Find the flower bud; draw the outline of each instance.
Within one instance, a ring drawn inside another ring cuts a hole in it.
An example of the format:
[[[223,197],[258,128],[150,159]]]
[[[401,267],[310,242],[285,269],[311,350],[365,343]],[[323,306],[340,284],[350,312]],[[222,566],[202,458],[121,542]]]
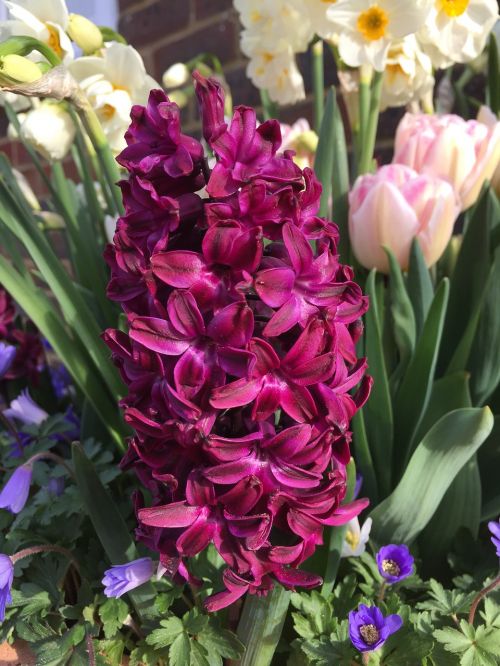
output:
[[[411,245],[414,238],[418,239],[427,265],[431,266],[440,258],[450,239],[454,225],[460,211],[460,206],[452,186],[444,180],[419,174],[404,165],[395,164],[381,167],[376,174],[367,174],[357,179],[349,196],[349,233],[354,252],[359,262],[368,269],[374,268],[387,274],[389,270],[388,260],[383,246],[390,248],[402,268],[407,270]]]
[[[92,54],[103,46],[103,37],[99,28],[92,22],[84,16],[77,14],[69,14],[69,23],[67,28],[67,32],[70,37],[82,50],[86,54]]]
[[[21,136],[28,142],[40,153],[49,160],[55,161],[63,159],[69,151],[73,143],[76,130],[72,118],[62,105],[46,102],[27,113],[21,128]]]
[[[162,79],[163,86],[167,89],[176,88],[184,85],[189,82],[191,77],[189,69],[184,63],[178,62],[169,67],[164,73]]]
[[[31,83],[41,78],[42,73],[38,65],[25,57],[14,54],[9,54],[0,58],[0,78],[6,78],[10,81],[20,83]]]
[[[445,179],[455,188],[462,205],[462,210],[466,210],[476,202],[485,181],[491,179],[499,162],[500,156],[500,123],[495,122],[488,126],[482,122],[471,120],[467,121],[455,115],[446,115],[440,116],[413,114],[406,114],[399,125],[396,135],[394,162],[407,165],[420,173]]]

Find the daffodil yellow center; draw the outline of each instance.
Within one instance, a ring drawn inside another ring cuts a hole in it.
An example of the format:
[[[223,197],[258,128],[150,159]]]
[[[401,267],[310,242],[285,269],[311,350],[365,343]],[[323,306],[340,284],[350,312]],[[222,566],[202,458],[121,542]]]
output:
[[[438,0],[438,4],[439,8],[443,11],[450,17],[454,17],[462,15],[466,10],[469,4],[470,0]]]
[[[368,625],[363,625],[358,629],[365,643],[370,646],[375,644],[379,639],[380,635],[375,625],[371,624],[366,624]]]
[[[375,4],[359,15],[357,22],[357,28],[364,38],[370,41],[374,41],[380,39],[385,36],[389,22],[389,18],[386,12],[382,8]]]
[[[57,29],[50,25],[46,24],[47,29],[49,34],[48,43],[49,47],[56,53],[58,57],[62,58],[64,54],[60,42],[60,38]]]
[[[356,533],[350,530],[348,530],[346,534],[345,539],[350,548],[354,550],[358,545],[360,540],[359,535]]]
[[[116,110],[115,109],[112,105],[108,104],[104,104],[100,111],[100,115],[103,120],[108,121],[112,119],[115,114]]]

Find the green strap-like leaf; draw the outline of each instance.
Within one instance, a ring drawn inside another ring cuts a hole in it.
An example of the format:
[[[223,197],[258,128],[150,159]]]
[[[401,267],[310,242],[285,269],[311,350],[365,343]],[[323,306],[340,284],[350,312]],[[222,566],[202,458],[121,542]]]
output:
[[[415,451],[401,480],[393,493],[374,509],[371,515],[373,519],[372,535],[377,544],[392,543],[411,543],[430,521],[447,490],[459,472],[489,435],[493,426],[493,416],[488,408],[482,409],[462,409],[451,412],[438,421],[426,435]]]
[[[335,137],[335,111],[336,101],[334,88],[331,88],[328,94],[319,136],[319,140],[314,165],[314,169],[317,177],[322,184],[322,188],[321,202],[319,214],[322,216],[328,216],[329,212],[329,202],[332,192],[333,156]]]
[[[409,296],[414,310],[417,335],[419,337],[421,333],[429,311],[434,295],[434,289],[429,270],[426,265],[418,240],[415,238],[411,246],[409,267],[407,281],[407,287]]]

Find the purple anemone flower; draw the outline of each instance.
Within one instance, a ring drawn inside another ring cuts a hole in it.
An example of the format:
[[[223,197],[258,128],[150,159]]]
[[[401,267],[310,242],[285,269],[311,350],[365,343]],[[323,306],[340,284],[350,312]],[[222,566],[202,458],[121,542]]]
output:
[[[492,535],[491,540],[493,544],[496,548],[496,554],[500,559],[500,520],[496,521],[491,521],[488,523],[488,527],[491,534]]]
[[[189,559],[212,544],[226,563],[225,589],[206,600],[206,608],[216,611],[247,593],[265,594],[277,581],[289,589],[319,585],[320,579],[300,568],[323,542],[324,527],[346,524],[368,505],[366,498],[346,503],[346,466],[350,459],[351,419],[368,398],[371,385],[366,361],[356,354],[368,301],[355,281],[352,269],[339,263],[337,227],[319,216],[321,186],[312,170],[297,167],[290,152],[281,152],[280,124],[273,120],[258,125],[254,109],[237,106],[229,123],[224,117],[224,91],[218,82],[195,73],[195,87],[201,110],[204,137],[214,156],[211,164],[198,141],[181,133],[179,109],[160,91],[151,91],[147,107],[134,107],[125,150],[117,159],[129,172],[129,179],[121,184],[125,214],[118,220],[112,243],[104,255],[112,273],[107,295],[120,304],[127,317],[128,331],[107,330],[103,336],[129,392],[121,402],[125,419],[135,432],[121,468],[134,469],[151,502],[147,507],[141,494],[136,497],[137,538],[158,554],[168,576],[190,580]]]
[[[17,352],[16,348],[14,346],[10,345],[0,342],[0,379],[2,379],[7,372],[11,366],[13,362]]]
[[[146,556],[123,565],[115,565],[106,571],[102,582],[105,587],[104,592],[107,597],[120,597],[127,592],[136,588],[150,580],[153,573],[153,561]]]
[[[376,555],[376,559],[379,571],[382,577],[390,584],[396,583],[406,578],[411,575],[413,571],[414,559],[410,553],[407,545],[397,545],[391,544],[381,548]]]
[[[391,635],[400,629],[403,623],[402,618],[397,614],[390,615],[385,617],[377,606],[369,607],[361,603],[356,611],[349,612],[349,636],[355,648],[361,652],[369,652],[378,649],[387,639]]]
[[[32,476],[32,466],[28,463],[17,468],[5,485],[0,493],[0,507],[9,511],[14,514],[20,513],[26,504],[29,494]]]
[[[14,566],[10,557],[4,554],[0,554],[0,622],[3,622],[5,615],[5,611],[6,605],[12,603],[11,591],[14,575]]]
[[[10,403],[10,407],[4,411],[5,416],[11,419],[15,419],[21,422],[25,425],[39,425],[49,417],[48,413],[39,406],[31,397],[27,389],[25,389]]]

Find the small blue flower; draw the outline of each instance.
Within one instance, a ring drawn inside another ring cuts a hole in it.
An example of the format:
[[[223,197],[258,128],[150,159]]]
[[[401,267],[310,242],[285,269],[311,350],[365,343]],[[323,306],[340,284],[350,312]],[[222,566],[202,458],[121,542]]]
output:
[[[14,514],[18,514],[24,507],[27,501],[29,494],[32,476],[32,467],[29,463],[17,468],[5,485],[0,493],[0,507],[9,511]]]
[[[36,404],[31,397],[27,389],[23,390],[17,398],[10,403],[10,407],[3,413],[10,419],[14,418],[20,421],[25,425],[39,425],[49,417],[48,413]]]
[[[387,639],[391,635],[400,629],[403,623],[402,619],[399,615],[395,614],[385,617],[377,606],[369,607],[361,603],[356,611],[349,612],[349,634],[351,641],[356,649],[361,652],[369,652],[378,649]]]
[[[0,379],[2,379],[9,369],[13,362],[17,352],[16,347],[0,342]]]
[[[411,575],[413,570],[414,560],[406,545],[397,545],[391,544],[381,548],[376,556],[377,563],[379,571],[382,576],[388,583],[392,584],[400,581]]]
[[[491,541],[496,548],[496,554],[500,559],[500,520],[498,521],[489,521],[488,526],[489,530],[492,535]]]
[[[63,477],[51,477],[47,484],[47,490],[49,494],[54,497],[59,497],[63,494],[65,487],[65,482]]]
[[[11,591],[14,575],[14,566],[10,557],[0,553],[0,622],[3,622],[5,615],[5,611],[6,605],[12,603]]]
[[[153,573],[153,563],[151,559],[147,558],[141,558],[126,564],[113,566],[105,572],[102,582],[105,587],[104,593],[108,597],[119,597],[131,590],[143,584],[149,580]]]

